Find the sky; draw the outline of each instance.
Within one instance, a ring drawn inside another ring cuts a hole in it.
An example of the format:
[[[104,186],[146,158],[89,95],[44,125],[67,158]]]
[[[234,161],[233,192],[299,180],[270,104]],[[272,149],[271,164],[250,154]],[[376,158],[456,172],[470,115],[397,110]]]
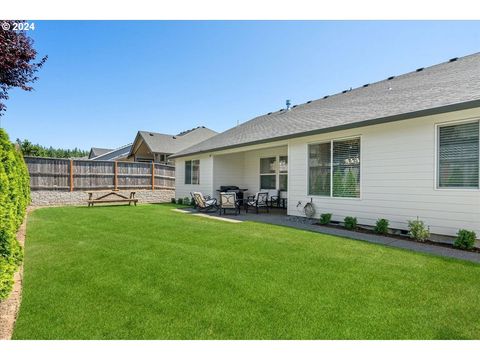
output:
[[[285,107],[285,100],[289,98],[294,105],[417,69],[480,51],[480,21],[424,21],[200,21],[35,21],[35,30],[29,32],[40,57],[48,54],[48,61],[38,73],[39,79],[34,85],[35,91],[11,90],[6,113],[0,120],[12,139],[21,138],[46,146],[88,149],[92,147],[115,148],[132,142],[138,130],[173,134],[202,125],[220,132],[259,115]]]

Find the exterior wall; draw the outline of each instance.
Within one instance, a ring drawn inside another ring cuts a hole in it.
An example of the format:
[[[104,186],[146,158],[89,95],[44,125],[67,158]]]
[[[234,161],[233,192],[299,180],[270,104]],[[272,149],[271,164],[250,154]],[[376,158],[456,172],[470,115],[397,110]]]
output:
[[[282,146],[280,147],[276,147],[249,151],[245,153],[245,158],[243,174],[244,174],[243,180],[244,184],[243,185],[248,189],[247,193],[252,195],[260,190],[260,158],[279,156],[283,156],[288,154],[288,146]],[[279,185],[277,180],[277,189]]]
[[[141,145],[137,148],[139,149],[134,150],[134,161],[139,161],[152,160],[153,162],[154,157],[146,145],[145,142],[142,141]]]
[[[312,198],[315,205],[317,218],[320,213],[331,212],[334,220],[342,221],[345,216],[356,216],[360,224],[373,225],[378,218],[387,218],[392,228],[407,229],[407,221],[418,217],[429,225],[431,233],[447,235],[455,235],[459,228],[474,230],[480,235],[480,189],[436,189],[436,124],[452,121],[480,117],[480,109],[471,110],[426,117],[355,129],[294,139],[289,140],[289,172],[288,215],[300,215],[295,205],[300,201],[304,203]],[[307,158],[308,144],[328,140],[352,136],[361,136],[361,199],[334,198],[308,195],[308,177]]]
[[[231,154],[219,155],[213,157],[213,175],[213,189],[215,192],[211,195],[218,198],[219,194],[215,191],[222,185],[235,185],[244,188],[246,185],[243,178],[245,174],[244,166],[245,160],[245,152]]]
[[[199,191],[204,195],[216,196],[213,186],[213,157],[208,155],[202,155],[198,156],[195,156],[191,158],[181,158],[175,159],[176,163],[175,186],[176,187],[175,195],[176,199],[190,196],[190,192]],[[200,184],[185,184],[185,161],[189,160],[200,160]]]
[[[75,191],[71,192],[65,191],[32,191],[31,196],[32,200],[30,205],[35,206],[69,205],[86,205],[86,201],[88,198],[88,194],[83,191]],[[138,204],[147,203],[159,203],[170,202],[175,195],[174,190],[157,190],[153,191],[149,190],[135,190],[136,192],[135,197],[139,200]],[[111,191],[97,191],[96,195],[100,196]],[[119,193],[129,196],[130,192],[128,191],[119,191]]]

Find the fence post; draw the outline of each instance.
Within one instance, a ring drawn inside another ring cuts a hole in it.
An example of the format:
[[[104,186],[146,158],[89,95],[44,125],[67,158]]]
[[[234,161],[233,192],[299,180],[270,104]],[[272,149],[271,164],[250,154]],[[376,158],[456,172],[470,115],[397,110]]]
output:
[[[70,192],[73,192],[74,188],[74,183],[73,181],[74,177],[73,170],[74,172],[73,167],[73,159],[70,159]]]
[[[118,170],[118,165],[116,160],[114,163],[114,191],[118,191],[118,176],[117,178]]]
[[[152,169],[151,167],[152,175],[151,181],[152,183],[152,191],[156,190],[155,189],[155,164],[156,163],[152,162]]]

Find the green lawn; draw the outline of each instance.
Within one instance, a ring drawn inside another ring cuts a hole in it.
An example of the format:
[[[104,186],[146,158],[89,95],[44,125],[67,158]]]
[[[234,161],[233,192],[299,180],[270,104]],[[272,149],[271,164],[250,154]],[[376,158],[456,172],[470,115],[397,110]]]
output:
[[[14,339],[424,339],[480,339],[480,265],[435,257],[342,238],[271,225],[248,222],[234,224],[173,212],[171,205],[145,205],[136,207],[120,206],[87,208],[73,207],[40,209],[31,214],[28,221],[23,300],[14,335]]]

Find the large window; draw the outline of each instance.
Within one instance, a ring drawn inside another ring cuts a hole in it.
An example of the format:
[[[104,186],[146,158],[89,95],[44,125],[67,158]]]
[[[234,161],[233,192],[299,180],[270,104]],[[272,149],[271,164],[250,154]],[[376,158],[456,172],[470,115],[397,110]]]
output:
[[[276,189],[276,157],[271,157],[267,158],[260,158],[260,189]]]
[[[309,145],[308,154],[308,191],[309,195],[331,196],[335,197],[360,198],[360,138],[353,138],[355,139],[339,140],[318,144]]]
[[[438,179],[437,184],[439,188],[479,188],[479,121],[474,122],[442,126],[438,127]]]
[[[200,183],[199,178],[200,180],[200,160],[191,160],[189,161],[185,161],[185,184],[198,184]]]

